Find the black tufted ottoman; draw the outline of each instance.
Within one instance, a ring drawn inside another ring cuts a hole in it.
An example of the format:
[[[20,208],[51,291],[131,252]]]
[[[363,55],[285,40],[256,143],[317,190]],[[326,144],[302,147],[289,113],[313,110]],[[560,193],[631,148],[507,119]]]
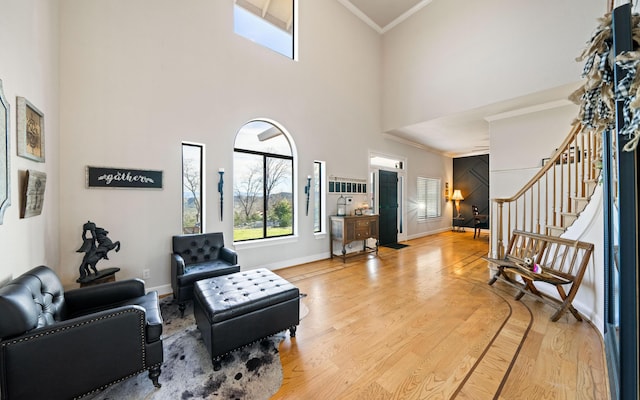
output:
[[[291,337],[295,337],[296,328],[299,323],[299,289],[284,279],[266,269],[256,269],[197,281],[194,285],[194,313],[198,327],[201,332],[205,345],[211,356],[215,369],[219,369],[219,359],[228,352],[289,328]]]

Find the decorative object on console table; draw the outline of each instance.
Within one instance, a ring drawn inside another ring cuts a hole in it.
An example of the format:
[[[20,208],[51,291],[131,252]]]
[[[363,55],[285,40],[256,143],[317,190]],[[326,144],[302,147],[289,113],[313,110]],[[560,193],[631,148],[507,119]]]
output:
[[[218,174],[219,174],[218,190],[220,197],[219,203],[220,205],[220,220],[223,221],[223,186],[224,182],[223,178],[224,174],[224,168],[219,168]]]
[[[11,204],[10,189],[10,159],[9,152],[10,110],[10,106],[4,96],[2,84],[2,80],[0,80],[0,224],[2,224],[5,210]]]
[[[341,246],[341,256],[345,262],[347,255],[346,247],[353,241],[363,241],[362,250],[352,254],[354,255],[373,252],[377,255],[378,251],[379,233],[379,219],[378,215],[365,215],[361,216],[330,216],[330,248],[331,258],[334,258],[334,241],[340,242]],[[375,239],[375,247],[368,247],[367,244],[368,239]]]
[[[340,216],[345,216],[346,214],[346,199],[345,197],[341,195],[338,199],[337,202],[337,215]]]
[[[115,280],[115,274],[121,268],[110,268],[100,271],[97,270],[96,263],[102,259],[109,259],[107,255],[109,251],[114,250],[117,252],[120,250],[120,241],[114,242],[107,236],[109,232],[102,228],[98,227],[92,221],[88,221],[83,226],[82,236],[83,242],[82,247],[76,251],[85,253],[79,270],[80,276],[76,281],[82,284],[81,286],[107,282]],[[92,237],[86,237],[89,232]]]
[[[18,96],[16,99],[17,105],[17,154],[22,157],[30,159],[34,161],[41,162],[45,161],[44,115],[44,114],[26,99]]]
[[[162,189],[162,179],[163,175],[162,171],[152,170],[144,170],[121,168],[114,168],[87,166],[86,175],[87,187],[92,188],[133,188],[156,189]]]
[[[46,184],[46,173],[32,170],[27,170],[26,172],[21,213],[21,218],[26,218],[36,216],[41,214],[43,206],[45,188]]]
[[[454,192],[451,198],[451,199],[455,201],[455,205],[457,213],[456,218],[460,218],[461,217],[460,210],[460,201],[465,199],[462,195],[460,190],[454,190]]]

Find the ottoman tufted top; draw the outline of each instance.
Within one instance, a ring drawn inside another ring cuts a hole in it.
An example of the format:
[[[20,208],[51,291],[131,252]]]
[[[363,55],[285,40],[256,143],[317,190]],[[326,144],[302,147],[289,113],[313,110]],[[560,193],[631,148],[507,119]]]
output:
[[[208,319],[213,323],[222,321],[258,310],[276,304],[299,297],[299,289],[286,280],[267,269],[261,268],[197,281],[194,285],[194,296],[208,314]]]

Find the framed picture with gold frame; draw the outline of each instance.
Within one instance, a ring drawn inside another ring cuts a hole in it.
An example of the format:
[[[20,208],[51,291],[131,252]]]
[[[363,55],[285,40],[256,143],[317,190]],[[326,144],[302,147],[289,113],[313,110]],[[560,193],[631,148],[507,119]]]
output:
[[[17,155],[38,162],[45,162],[45,148],[44,125],[44,114],[26,99],[18,96],[17,99]]]

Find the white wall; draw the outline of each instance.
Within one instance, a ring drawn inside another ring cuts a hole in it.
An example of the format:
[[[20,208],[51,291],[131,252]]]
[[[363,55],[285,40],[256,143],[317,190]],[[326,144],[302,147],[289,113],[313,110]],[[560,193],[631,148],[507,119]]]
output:
[[[5,97],[10,104],[10,158],[11,204],[5,213],[3,222],[0,226],[0,253],[3,259],[0,265],[0,282],[41,264],[57,269],[59,258],[59,124],[58,35],[59,37],[58,0],[0,0],[0,73]],[[17,156],[16,111],[16,96],[25,97],[44,114],[45,162],[41,163]],[[20,219],[22,184],[27,169],[46,172],[47,179],[42,215]]]
[[[389,149],[408,156],[415,166],[436,161],[435,174],[445,173],[449,159],[383,140],[380,125],[381,95],[380,37],[336,1],[299,2],[299,62],[294,62],[232,33],[232,1],[189,0],[188,4],[165,0],[61,0],[61,161],[60,254],[65,280],[75,279],[81,258],[75,251],[80,245],[82,224],[88,219],[109,230],[111,239],[122,241],[122,249],[98,267],[121,266],[118,278],[140,277],[144,268],[152,270],[147,286],[166,290],[170,281],[169,270],[170,237],[181,231],[181,173],[180,144],[184,139],[206,145],[205,231],[224,231],[227,245],[232,246],[231,196],[226,196],[224,222],[218,216],[217,169],[226,168],[225,193],[231,193],[232,152],[236,131],[248,120],[263,116],[277,121],[293,136],[298,152],[297,195],[302,206],[305,178],[312,173],[313,160],[327,161],[327,175],[367,178],[369,149]],[[302,215],[298,222],[299,236],[237,247],[240,265],[245,269],[260,266],[276,268],[328,257],[329,237],[313,235],[313,218]],[[86,165],[164,170],[164,187],[161,191],[85,189]],[[335,203],[328,201],[328,213],[335,213]]]
[[[581,52],[597,24],[597,19],[605,13],[606,2],[598,0],[542,0],[538,1],[520,0],[494,0],[476,1],[454,0],[435,0],[408,19],[385,34],[383,38],[383,130],[387,131],[444,116],[562,86],[579,81],[582,66],[574,60]]]
[[[578,114],[578,106],[571,104],[561,106],[539,111],[496,119],[489,123],[491,149],[489,157],[490,167],[490,199],[513,196],[542,166],[542,159],[550,157],[555,150],[571,131],[571,125]]]

